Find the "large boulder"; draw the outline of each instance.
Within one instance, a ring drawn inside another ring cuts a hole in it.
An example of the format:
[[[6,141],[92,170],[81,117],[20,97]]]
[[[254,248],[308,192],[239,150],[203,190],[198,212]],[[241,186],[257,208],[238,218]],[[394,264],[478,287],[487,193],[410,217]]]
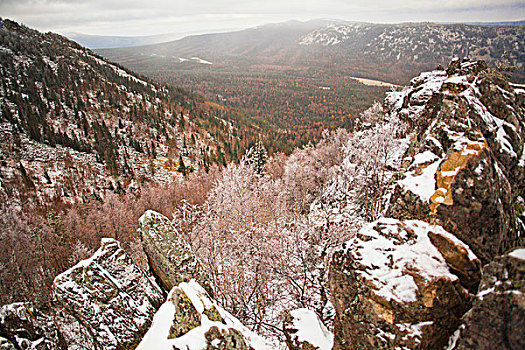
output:
[[[347,242],[344,249],[334,255],[329,281],[336,310],[334,349],[418,348],[423,349],[433,349],[445,345],[448,339],[442,334],[451,334],[459,325],[461,316],[469,309],[472,296],[465,287],[480,283],[480,263],[468,247],[441,227],[417,220],[400,221],[393,219],[381,219],[363,228],[354,239]]]
[[[210,292],[209,283],[206,275],[190,248],[177,233],[170,220],[161,214],[154,211],[148,210],[139,220],[140,225],[139,231],[144,250],[148,258],[149,265],[152,272],[161,286],[167,291],[171,290],[175,286],[182,282],[187,282],[194,278],[198,281]]]
[[[252,332],[210,298],[206,291],[194,279],[189,282],[183,282],[171,290],[166,301],[161,307],[155,316],[151,327],[136,350],[147,350],[151,349],[166,350],[178,349],[183,350],[265,350],[275,349],[275,345],[270,343],[263,338]]]
[[[56,299],[70,315],[74,316],[80,323],[92,336],[95,349],[134,349],[150,326],[153,316],[164,300],[164,295],[155,282],[137,267],[121,248],[118,242],[114,239],[104,238],[100,247],[91,258],[82,261],[65,272],[55,278],[53,289]]]
[[[483,268],[483,278],[475,301],[472,308],[466,315],[463,323],[451,338],[449,350],[455,349],[459,350],[474,349],[484,350],[497,349],[525,349],[525,248],[520,248],[498,258]]]
[[[43,350],[66,349],[67,347],[63,338],[51,316],[47,315],[40,310],[32,306],[28,303],[16,303],[7,305],[0,306],[0,349],[28,349]]]

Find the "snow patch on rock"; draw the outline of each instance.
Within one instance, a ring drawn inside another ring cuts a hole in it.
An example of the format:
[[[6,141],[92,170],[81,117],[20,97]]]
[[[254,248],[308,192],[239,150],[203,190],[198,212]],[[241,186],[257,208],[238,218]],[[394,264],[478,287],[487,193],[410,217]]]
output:
[[[298,342],[307,342],[321,350],[330,350],[333,346],[333,333],[330,332],[321,321],[314,311],[304,308],[294,310],[290,313],[293,318],[293,327],[298,330],[295,334]]]
[[[247,328],[241,322],[211,299],[206,292],[194,279],[189,282],[184,282],[179,284],[179,286],[171,290],[165,302],[154,316],[152,325],[137,348],[137,350],[162,349],[171,350],[171,349],[202,350],[208,345],[206,335],[212,327],[216,327],[221,331],[227,331],[234,329],[242,334],[248,345],[255,350],[268,350],[275,349],[276,346]],[[170,333],[170,329],[174,321],[174,315],[176,308],[172,301],[172,297],[176,288],[181,289],[189,299],[194,307],[200,315],[200,325],[192,329],[185,334],[176,338],[168,339]],[[213,321],[203,312],[212,308],[216,309],[225,323]],[[221,342],[220,339],[213,339],[210,344]]]
[[[364,267],[356,272],[372,283],[375,294],[387,300],[395,300],[399,302],[417,301],[418,287],[413,276],[406,271],[417,271],[417,275],[428,281],[441,278],[446,278],[454,281],[458,278],[449,271],[445,259],[431,242],[428,235],[431,231],[443,235],[452,236],[441,227],[432,225],[423,221],[413,220],[403,222],[395,219],[382,218],[364,227],[356,237],[346,243],[346,252],[354,257],[355,261]]]

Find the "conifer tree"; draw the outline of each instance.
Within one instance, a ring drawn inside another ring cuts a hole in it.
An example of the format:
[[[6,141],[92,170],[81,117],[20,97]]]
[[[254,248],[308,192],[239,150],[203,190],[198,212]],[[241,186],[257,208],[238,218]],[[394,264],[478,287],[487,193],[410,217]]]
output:
[[[179,155],[179,166],[177,171],[181,173],[185,176],[186,176],[187,172],[187,168],[184,163],[182,157],[182,155]]]
[[[259,175],[263,174],[265,165],[268,157],[267,152],[260,139],[257,143],[246,152],[245,160],[253,169]]]

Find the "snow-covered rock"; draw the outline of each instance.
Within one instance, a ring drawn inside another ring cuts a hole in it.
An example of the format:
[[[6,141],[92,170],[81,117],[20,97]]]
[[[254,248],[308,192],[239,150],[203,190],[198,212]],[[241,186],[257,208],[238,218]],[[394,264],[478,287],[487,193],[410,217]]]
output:
[[[28,349],[43,350],[66,349],[66,346],[53,318],[45,314],[28,303],[16,303],[0,306],[0,349]]]
[[[196,279],[209,290],[209,285],[208,280],[200,264],[189,247],[178,234],[169,219],[159,213],[149,210],[139,220],[140,225],[139,230],[144,250],[148,258],[149,266],[153,273],[157,278],[162,287],[169,291],[175,286],[182,282],[187,282],[192,279]]]
[[[151,324],[153,316],[162,303],[164,297],[161,290],[154,281],[138,268],[120,247],[119,243],[115,239],[104,238],[99,249],[91,258],[81,261],[76,265],[55,278],[53,288],[56,298],[66,311],[77,319],[91,334],[96,349],[129,349],[137,345]]]
[[[350,348],[371,349],[382,348],[434,349],[445,346],[460,323],[461,316],[469,309],[480,282],[481,263],[487,263],[510,248],[523,245],[525,234],[522,191],[525,186],[525,172],[520,160],[524,155],[525,123],[525,103],[502,73],[489,69],[484,62],[453,60],[447,68],[421,74],[402,91],[390,93],[385,102],[390,117],[405,120],[413,131],[413,139],[406,153],[398,175],[394,177],[394,189],[384,218],[364,227],[354,239],[346,243],[346,247],[335,254],[331,265],[330,284],[336,313],[334,349]],[[524,332],[518,321],[515,328]]]
[[[301,308],[292,311],[287,314],[283,323],[283,327],[287,345],[290,350],[316,350],[331,350],[333,345],[333,333],[330,332],[322,322],[314,311],[305,308]]]
[[[137,350],[147,350],[152,349],[161,350],[165,349],[196,350],[217,350],[221,349],[238,350],[252,349],[257,350],[275,349],[274,345],[265,339],[252,332],[210,298],[207,292],[194,280],[181,283],[170,291],[166,301],[155,315],[152,325],[137,348]]]
[[[484,350],[495,349],[525,349],[525,337],[523,336],[525,328],[525,248],[521,247],[499,257],[483,268],[483,278],[476,298],[471,309],[465,316],[463,323],[450,339],[448,350],[480,349]]]
[[[410,85],[402,91],[389,93],[386,102],[390,115],[400,118],[413,126],[417,138],[413,142],[407,155],[409,160],[395,190],[387,216],[398,218],[416,218],[440,224],[470,246],[484,264],[496,256],[503,253],[510,247],[518,245],[525,232],[516,198],[525,184],[525,168],[519,164],[524,152],[523,142],[525,138],[525,105],[502,74],[490,70],[484,62],[477,62],[453,60],[447,69],[424,73],[412,80]]]
[[[345,249],[336,253],[333,261],[330,279],[331,290],[334,295],[334,305],[337,311],[336,330],[339,334],[335,345],[337,349],[347,348],[348,344],[343,341],[351,339],[352,346],[363,349],[399,347],[404,348],[424,348],[430,344],[439,347],[446,339],[441,338],[441,334],[451,333],[459,324],[459,319],[468,308],[472,296],[463,286],[461,277],[465,276],[478,281],[480,277],[479,261],[466,245],[439,226],[435,226],[419,220],[400,221],[395,219],[380,219],[363,228],[357,236],[345,244]]]

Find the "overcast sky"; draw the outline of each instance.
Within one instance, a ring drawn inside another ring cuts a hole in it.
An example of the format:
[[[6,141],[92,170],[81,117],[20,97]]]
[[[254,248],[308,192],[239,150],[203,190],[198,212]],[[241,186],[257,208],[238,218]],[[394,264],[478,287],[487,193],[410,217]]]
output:
[[[492,21],[525,20],[525,0],[320,0],[132,0],[128,1],[120,0],[0,0],[0,16],[16,20],[39,30],[66,33],[76,32],[88,34],[109,35],[147,35],[169,33],[203,32],[244,28],[271,22],[278,22],[292,19],[303,20],[318,18],[330,18],[359,21],[378,22],[432,21],[443,22]]]

